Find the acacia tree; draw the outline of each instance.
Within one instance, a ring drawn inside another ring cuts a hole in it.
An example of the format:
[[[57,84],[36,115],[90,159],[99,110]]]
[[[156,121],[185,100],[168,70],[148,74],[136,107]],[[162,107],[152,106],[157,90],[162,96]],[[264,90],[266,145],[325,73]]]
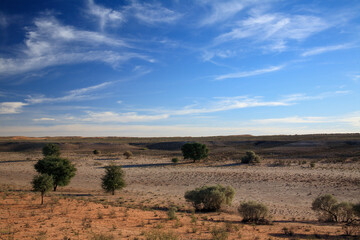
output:
[[[107,192],[111,192],[113,196],[115,194],[115,190],[119,190],[125,187],[124,172],[121,167],[122,166],[116,166],[112,164],[112,165],[107,166],[105,169],[105,174],[102,178],[102,188]]]
[[[50,156],[56,156],[56,157],[60,156],[60,150],[59,145],[51,143],[47,144],[43,147],[42,152],[45,157]]]
[[[183,145],[181,149],[183,154],[184,159],[192,159],[195,163],[195,161],[200,160],[207,157],[209,151],[206,145],[204,144],[198,143],[194,142],[196,143],[187,143]]]
[[[69,184],[71,179],[75,176],[76,170],[75,165],[71,163],[72,162],[67,159],[58,157],[50,156],[49,157],[45,157],[44,159],[38,161],[34,166],[37,172],[41,173],[42,174],[47,174],[51,176],[52,176],[54,183],[54,191],[56,191],[58,185],[59,186],[65,186]]]
[[[41,192],[41,204],[43,204],[43,200],[44,194],[50,190],[52,187],[53,189],[53,184],[54,182],[52,177],[47,174],[42,174],[34,177],[32,181],[33,190],[36,191]]]

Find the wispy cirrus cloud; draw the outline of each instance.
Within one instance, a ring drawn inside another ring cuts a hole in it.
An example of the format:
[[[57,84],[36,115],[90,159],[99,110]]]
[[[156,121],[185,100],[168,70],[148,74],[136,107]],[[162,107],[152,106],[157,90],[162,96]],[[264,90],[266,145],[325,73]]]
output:
[[[284,65],[280,65],[278,66],[274,66],[267,68],[254,70],[252,71],[246,71],[238,72],[222,75],[216,77],[215,80],[223,80],[228,79],[241,78],[253,76],[259,75],[272,72],[278,71],[284,68]]]
[[[14,114],[21,113],[22,111],[23,106],[29,105],[27,103],[19,102],[1,102],[0,105],[0,114]]]
[[[89,94],[97,90],[107,87],[112,84],[114,83],[112,82],[105,82],[100,84],[88,87],[69,91],[67,95],[60,97],[53,97],[53,98],[42,96],[29,96],[25,101],[30,104],[34,104],[64,102],[75,101],[88,100],[93,99],[101,97],[93,94]]]
[[[352,44],[342,44],[338,45],[334,45],[330,46],[318,47],[308,50],[302,53],[301,56],[305,57],[315,55],[321,54],[329,52],[336,51],[340,50],[347,49],[354,47]]]
[[[113,24],[117,25],[121,24],[126,21],[126,19],[123,12],[119,11],[109,8],[104,7],[95,3],[94,0],[88,0],[88,6],[87,13],[98,18],[99,22],[100,29],[102,30],[109,24]]]
[[[172,23],[179,19],[182,15],[182,14],[176,12],[165,7],[158,3],[153,3],[139,2],[135,0],[133,0],[130,5],[126,7],[126,11],[130,13],[131,15],[139,20],[144,23],[149,24],[168,23]]]
[[[27,28],[25,43],[22,52],[18,53],[13,57],[7,58],[0,57],[0,74],[6,74],[8,75],[17,74],[29,71],[42,69],[47,67],[67,64],[98,61],[103,62],[115,67],[120,64],[135,58],[150,62],[155,60],[145,55],[137,53],[131,50],[132,47],[124,40],[110,37],[101,33],[89,31],[79,30],[71,26],[67,26],[63,25],[52,16],[48,16],[39,18],[34,21],[34,26]]]
[[[210,14],[209,14],[200,21],[200,26],[206,25],[210,25],[215,23],[224,21],[230,18],[231,18],[239,12],[243,10],[248,4],[249,6],[249,1],[200,1],[201,4],[205,5],[210,6],[211,10]]]
[[[280,13],[265,13],[253,11],[249,17],[243,20],[238,21],[235,27],[229,32],[219,35],[215,40],[216,43],[221,43],[239,39],[252,39],[258,42],[270,42],[272,46],[275,46],[275,49],[284,49],[287,41],[292,40],[301,41],[316,33],[320,32],[331,27],[331,24],[321,17],[308,15],[291,15]]]
[[[166,119],[170,116],[166,114],[154,115],[152,115],[140,114],[136,112],[117,113],[108,111],[104,112],[97,112],[87,111],[87,116],[81,119],[81,121],[90,122],[102,122],[100,123],[111,122],[123,123],[132,122],[143,122],[159,120]]]

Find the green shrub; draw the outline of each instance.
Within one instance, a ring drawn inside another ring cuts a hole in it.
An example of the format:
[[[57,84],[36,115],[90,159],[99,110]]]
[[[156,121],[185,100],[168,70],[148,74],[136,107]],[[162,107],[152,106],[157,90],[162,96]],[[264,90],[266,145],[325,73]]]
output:
[[[252,222],[257,224],[264,223],[268,222],[267,217],[268,219],[268,209],[264,204],[255,202],[256,201],[247,201],[249,202],[245,202],[241,203],[238,209],[239,214],[243,217],[243,222]]]
[[[185,199],[193,204],[196,210],[215,211],[219,210],[223,205],[231,205],[233,198],[235,194],[235,190],[230,186],[224,187],[221,185],[217,185],[213,186],[204,186],[191,191],[187,191],[185,194]]]
[[[119,190],[125,187],[124,173],[121,167],[121,166],[110,165],[105,168],[105,174],[102,178],[102,187],[106,192],[110,192],[113,196],[115,194],[115,190]]]
[[[145,233],[145,239],[148,240],[177,240],[178,238],[176,234],[172,232],[162,232],[155,230]]]
[[[93,152],[93,154],[97,155],[100,154],[100,151],[95,149]]]
[[[131,151],[127,151],[122,154],[127,158],[125,159],[127,159],[131,158],[133,155],[133,153]]]
[[[47,144],[42,148],[42,152],[45,157],[49,156],[53,156],[56,157],[60,156],[60,150],[59,145],[50,143],[48,144]]]
[[[315,166],[315,162],[311,162],[310,164],[310,168],[314,168]]]
[[[215,240],[224,240],[228,239],[229,234],[228,233],[225,228],[219,228],[216,227],[212,228],[211,232],[212,238],[210,239]]]
[[[241,159],[241,163],[248,164],[255,164],[260,163],[260,158],[259,156],[254,153],[256,152],[251,151],[247,151],[245,155]]]
[[[195,161],[200,160],[207,157],[208,155],[209,150],[205,144],[197,143],[187,143],[183,145],[181,149],[183,154],[184,159],[192,159],[195,163]]]
[[[312,205],[312,209],[317,212],[318,212],[319,216],[319,220],[325,221],[336,222],[352,222],[357,214],[357,205],[355,205],[351,203],[346,202],[342,202],[338,203],[336,198],[333,196],[329,194],[325,195],[323,195],[318,197],[313,201]]]
[[[177,219],[176,213],[177,209],[176,207],[170,207],[167,213],[168,217],[169,220],[173,220]]]
[[[177,162],[178,164],[179,160],[178,158],[172,158],[172,160],[171,161],[176,164]]]

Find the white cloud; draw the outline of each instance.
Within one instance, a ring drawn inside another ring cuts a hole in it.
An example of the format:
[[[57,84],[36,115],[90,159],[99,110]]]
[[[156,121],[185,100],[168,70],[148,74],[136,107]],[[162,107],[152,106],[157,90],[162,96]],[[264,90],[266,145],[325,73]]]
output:
[[[251,121],[257,124],[307,124],[330,123],[334,124],[335,123],[339,124],[343,123],[348,124],[354,127],[360,127],[360,112],[355,112],[353,113],[341,116],[337,116],[317,117],[313,116],[309,117],[299,117],[299,116],[280,118],[259,119]]]
[[[266,73],[278,71],[282,69],[283,69],[284,66],[282,65],[278,66],[273,66],[268,68],[255,70],[253,71],[248,71],[232,73],[219,76],[214,79],[216,80],[220,80],[236,78],[242,78],[247,77],[264,74]]]
[[[120,24],[124,22],[125,22],[125,17],[123,13],[124,12],[118,11],[98,5],[93,1],[95,0],[88,0],[88,13],[98,18],[99,20],[99,24],[101,29],[104,30],[104,29],[108,23],[115,24]]]
[[[40,121],[55,121],[55,119],[53,118],[39,118],[38,119],[34,119],[32,120],[37,122]]]
[[[78,30],[71,26],[65,26],[61,24],[53,17],[45,17],[34,20],[35,28],[27,28],[27,32],[23,54],[17,54],[17,56],[12,58],[0,58],[0,74],[16,74],[58,65],[97,61],[104,62],[114,67],[131,59],[136,58],[151,62],[155,61],[144,55],[129,51],[129,45],[124,40],[112,38],[100,33],[88,31]]]
[[[88,94],[92,92],[106,87],[112,84],[114,82],[105,82],[100,84],[88,87],[69,91],[67,95],[60,97],[51,98],[42,96],[30,96],[26,99],[24,100],[30,104],[50,103],[55,102],[65,102],[72,101],[87,100],[97,98],[100,96],[90,94]]]
[[[109,112],[94,112],[88,111],[86,117],[80,120],[85,121],[87,121],[96,123],[113,122],[123,123],[130,122],[142,122],[159,120],[168,118],[170,116],[166,114],[156,115],[139,115],[138,113],[134,112],[121,113]]]
[[[302,53],[301,56],[305,57],[309,56],[316,55],[328,52],[334,51],[351,48],[353,46],[350,44],[340,44],[342,45],[337,45],[329,46],[319,47],[311,49]]]
[[[182,15],[176,12],[164,7],[157,3],[154,4],[137,2],[138,1],[132,0],[131,5],[127,7],[127,11],[129,11],[134,14],[132,15],[144,23],[150,24],[167,23],[171,23],[179,19]]]
[[[251,16],[244,20],[239,21],[236,26],[229,32],[222,34],[215,39],[215,42],[220,43],[238,39],[250,38],[259,41],[268,41],[273,42],[273,48],[278,49],[285,49],[285,43],[289,40],[303,40],[314,34],[322,31],[330,27],[330,24],[320,17],[307,15],[289,15],[277,13],[258,13],[257,11],[253,11]]]
[[[8,26],[8,22],[7,18],[4,14],[0,12],[0,27],[2,28],[6,28]]]
[[[224,21],[232,17],[245,8],[249,2],[243,1],[203,1],[206,5],[210,5],[211,9],[211,14],[210,14],[203,19],[200,23],[200,25],[208,25]]]
[[[319,100],[324,99],[329,97],[333,97],[341,95],[346,95],[351,93],[351,91],[344,90],[344,91],[325,92],[317,94],[318,95],[309,95],[301,93],[288,95],[284,96],[283,99],[286,102],[294,102],[310,100]]]
[[[0,103],[0,114],[13,114],[20,113],[22,111],[22,107],[28,105],[28,104],[21,102],[4,102]]]

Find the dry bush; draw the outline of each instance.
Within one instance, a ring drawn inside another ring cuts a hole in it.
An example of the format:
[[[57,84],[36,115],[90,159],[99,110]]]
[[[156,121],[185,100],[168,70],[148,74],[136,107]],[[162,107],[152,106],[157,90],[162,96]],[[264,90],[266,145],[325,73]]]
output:
[[[219,210],[223,205],[231,205],[233,198],[235,194],[235,190],[230,186],[224,187],[220,184],[213,186],[204,186],[191,191],[187,191],[185,194],[185,199],[193,204],[196,210],[215,211]]]
[[[268,217],[269,217],[268,208],[264,204],[255,202],[256,201],[247,201],[249,202],[245,202],[241,203],[238,209],[239,214],[243,217],[243,222],[250,222],[258,224],[262,224],[267,223],[269,222]]]

